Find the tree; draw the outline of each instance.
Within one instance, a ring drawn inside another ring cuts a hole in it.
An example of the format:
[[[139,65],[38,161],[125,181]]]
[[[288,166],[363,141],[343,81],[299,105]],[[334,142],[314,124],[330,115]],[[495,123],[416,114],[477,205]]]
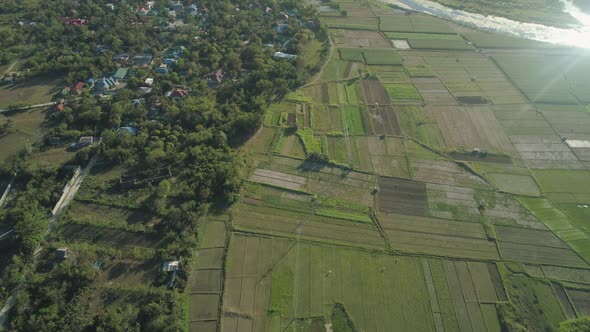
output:
[[[558,332],[585,332],[590,331],[590,316],[586,316],[576,319],[568,320],[560,323],[558,328]]]

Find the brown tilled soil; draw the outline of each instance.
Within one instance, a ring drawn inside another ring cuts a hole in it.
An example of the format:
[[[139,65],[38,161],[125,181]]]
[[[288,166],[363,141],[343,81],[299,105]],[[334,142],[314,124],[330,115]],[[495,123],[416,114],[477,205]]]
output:
[[[411,180],[386,177],[380,177],[379,182],[380,191],[379,192],[379,210],[385,212],[423,216],[428,216],[428,207],[426,185],[421,182]]]
[[[402,132],[396,115],[394,109],[391,105],[390,98],[382,84],[377,80],[364,80],[362,84],[367,101],[367,108],[368,108],[371,125],[369,129],[369,132],[374,135],[384,135],[401,136]]]
[[[306,104],[304,107],[304,127],[306,128],[310,128],[311,126],[311,113],[310,108],[311,106]]]

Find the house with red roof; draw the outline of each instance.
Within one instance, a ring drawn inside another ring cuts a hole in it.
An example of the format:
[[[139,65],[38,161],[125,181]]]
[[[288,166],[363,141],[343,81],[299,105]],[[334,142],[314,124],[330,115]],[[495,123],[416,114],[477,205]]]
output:
[[[183,99],[187,97],[189,92],[188,90],[177,88],[175,88],[167,93],[166,96],[170,98],[177,99]]]
[[[84,91],[85,85],[85,83],[83,82],[79,82],[70,90],[78,94],[80,94]]]

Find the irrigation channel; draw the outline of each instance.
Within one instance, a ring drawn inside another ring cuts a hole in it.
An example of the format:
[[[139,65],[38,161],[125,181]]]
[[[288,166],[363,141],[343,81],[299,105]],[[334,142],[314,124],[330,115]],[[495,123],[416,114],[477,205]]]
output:
[[[569,28],[560,28],[531,23],[520,22],[501,17],[483,15],[447,7],[438,3],[428,0],[379,0],[381,1],[411,11],[421,12],[463,25],[489,32],[512,35],[517,37],[551,43],[590,49],[590,15],[583,12],[578,8],[569,0],[560,0],[564,5],[564,11],[580,22],[580,25]]]

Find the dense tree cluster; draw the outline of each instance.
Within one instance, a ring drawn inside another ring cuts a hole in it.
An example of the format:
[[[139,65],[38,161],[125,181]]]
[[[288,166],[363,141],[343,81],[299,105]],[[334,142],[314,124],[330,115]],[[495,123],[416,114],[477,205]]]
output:
[[[149,211],[163,220],[158,231],[166,236],[155,254],[159,259],[166,257],[190,257],[195,244],[197,220],[213,206],[223,208],[237,199],[241,181],[240,171],[244,159],[233,149],[259,128],[265,110],[270,103],[279,100],[319,69],[319,64],[307,65],[303,55],[307,43],[316,38],[326,40],[326,30],[305,27],[298,23],[317,20],[316,10],[297,0],[189,0],[183,2],[185,8],[193,4],[199,9],[198,15],[184,17],[181,25],[167,13],[172,1],[156,0],[152,16],[137,13],[144,1],[111,2],[106,0],[76,1],[5,0],[0,9],[0,19],[11,24],[0,25],[0,66],[19,58],[24,78],[42,75],[63,77],[69,86],[95,78],[108,77],[120,66],[130,66],[124,87],[106,99],[98,97],[87,89],[79,94],[61,94],[55,99],[66,106],[48,112],[46,120],[50,128],[40,149],[48,147],[52,138],[58,137],[61,142],[75,142],[82,136],[93,136],[102,140],[100,146],[78,150],[74,162],[83,165],[97,152],[102,168],[124,167],[127,174],[144,174],[160,169],[172,170],[172,178],[151,183],[136,196],[129,194],[130,200],[117,202]],[[96,270],[91,268],[96,256],[85,254],[57,265],[39,267],[40,271],[26,271],[47,228],[47,214],[58,199],[64,184],[71,174],[63,168],[33,169],[29,164],[30,152],[24,152],[4,165],[5,179],[17,173],[17,183],[27,189],[0,214],[0,225],[14,229],[17,253],[2,274],[2,299],[18,284],[24,281],[13,315],[12,329],[19,331],[87,330],[92,331],[174,331],[182,329],[179,295],[186,282],[186,270],[179,271],[174,291],[156,291],[142,297],[145,302],[140,308],[125,306],[88,312]],[[152,66],[116,63],[114,57],[120,54],[151,54],[155,60]],[[182,55],[172,64],[170,74],[159,74],[155,71],[170,50],[183,47]],[[202,78],[216,69],[224,73],[223,80],[214,90]],[[272,55],[277,50],[299,55],[296,61],[273,60]],[[286,28],[278,35],[276,15],[285,12],[297,13],[285,20]],[[148,93],[140,93],[138,89],[148,77],[155,78]],[[165,95],[173,89],[182,89],[188,92],[183,98],[170,98]],[[10,130],[12,125],[1,123],[0,132]],[[67,24],[71,18],[85,20],[79,24]],[[123,132],[120,127],[133,128],[135,133]],[[164,285],[160,279],[154,286]]]

